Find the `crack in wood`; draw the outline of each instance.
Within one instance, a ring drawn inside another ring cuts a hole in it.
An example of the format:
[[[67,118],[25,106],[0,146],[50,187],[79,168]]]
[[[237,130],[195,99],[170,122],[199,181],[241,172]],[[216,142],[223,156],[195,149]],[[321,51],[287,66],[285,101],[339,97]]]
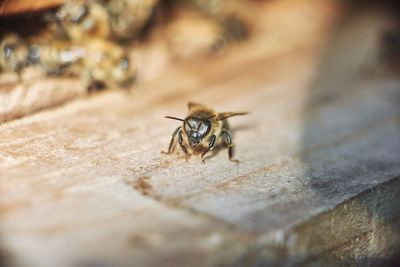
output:
[[[244,234],[235,225],[220,219],[204,212],[198,211],[197,209],[181,204],[180,201],[164,197],[156,192],[153,187],[150,181],[152,177],[145,175],[141,175],[136,178],[132,180],[130,179],[124,179],[125,184],[145,197],[148,197],[164,205],[187,212],[193,215],[207,220],[218,224],[226,230],[232,232],[232,234],[236,234],[245,236],[254,240],[258,237],[250,233]]]

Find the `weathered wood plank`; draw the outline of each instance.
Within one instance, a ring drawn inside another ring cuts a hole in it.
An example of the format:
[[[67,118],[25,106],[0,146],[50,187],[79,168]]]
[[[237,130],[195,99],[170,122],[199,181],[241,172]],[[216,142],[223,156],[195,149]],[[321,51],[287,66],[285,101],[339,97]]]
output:
[[[0,87],[0,123],[3,123],[47,108],[51,108],[62,104],[70,100],[87,95],[87,90],[84,85],[76,80],[68,79],[50,79],[44,80],[43,78],[39,81],[24,81],[19,83],[14,80],[8,83],[3,81]]]
[[[400,213],[393,204],[398,198],[398,179],[400,172],[399,80],[382,77],[373,77],[355,65],[355,76],[341,83],[342,88],[334,95],[325,87],[316,85],[321,77],[319,61],[323,40],[302,38],[295,46],[262,54],[253,52],[249,43],[248,53],[227,55],[223,60],[208,61],[196,66],[170,70],[164,77],[145,84],[131,93],[109,92],[89,99],[79,100],[52,111],[47,111],[0,126],[0,231],[2,245],[13,261],[22,266],[160,266],[252,266],[264,266],[268,264],[319,263],[315,258],[354,238],[367,237],[359,244],[368,250],[360,256],[367,257],[379,252],[378,245],[387,241],[367,242],[380,229],[388,229],[400,218]],[[177,123],[163,119],[164,115],[184,115],[189,100],[207,103],[219,110],[250,110],[251,115],[231,119],[239,164],[229,162],[225,151],[220,151],[203,165],[196,157],[185,163],[182,155],[161,155]],[[391,230],[398,237],[397,228],[382,232],[387,239]],[[329,242],[335,231],[341,232]]]

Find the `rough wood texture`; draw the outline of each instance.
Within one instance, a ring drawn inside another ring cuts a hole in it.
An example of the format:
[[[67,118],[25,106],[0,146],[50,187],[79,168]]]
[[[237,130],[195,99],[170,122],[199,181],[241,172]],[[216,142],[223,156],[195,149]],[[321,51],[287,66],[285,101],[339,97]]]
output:
[[[377,37],[387,16],[362,12],[357,16],[342,19],[351,33],[336,29],[329,31],[319,23],[307,33],[301,31],[291,46],[280,45],[288,36],[275,36],[277,43],[254,42],[224,57],[198,65],[169,70],[165,76],[141,86],[130,94],[110,92],[88,99],[79,100],[52,111],[47,111],[0,126],[0,235],[5,258],[15,266],[43,267],[50,266],[246,266],[333,266],[380,263],[391,257],[399,248],[400,144],[399,79],[387,77],[373,69],[374,60],[365,55],[375,54]],[[177,122],[164,119],[164,115],[181,116],[186,113],[186,103],[190,100],[206,103],[220,110],[250,110],[252,115],[231,119],[239,165],[228,161],[226,151],[218,152],[203,165],[195,157],[187,164],[181,155],[163,155],[159,152],[166,148]],[[358,53],[353,52],[350,63],[346,54],[336,54],[356,44]],[[314,14],[313,20],[327,21],[328,13]]]
[[[73,99],[87,95],[87,88],[76,80],[68,79],[40,79],[40,81],[32,81],[26,80],[22,82],[17,82],[13,79],[10,79],[10,82],[4,82],[5,78],[3,75],[3,82],[0,89],[0,124],[38,111],[47,108],[54,107]]]

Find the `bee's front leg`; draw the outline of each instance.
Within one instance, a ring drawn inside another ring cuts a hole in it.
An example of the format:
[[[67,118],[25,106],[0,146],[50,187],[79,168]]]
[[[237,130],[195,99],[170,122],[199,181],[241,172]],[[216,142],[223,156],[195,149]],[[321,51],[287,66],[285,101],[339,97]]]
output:
[[[164,154],[168,154],[172,153],[174,146],[173,147],[175,140],[176,136],[179,131],[181,127],[179,127],[173,132],[172,136],[169,146],[168,150],[167,152],[163,151],[160,152]]]
[[[215,145],[216,137],[215,135],[212,135],[209,140],[209,145],[205,151],[201,154],[202,163],[204,163],[204,157],[206,154],[207,153],[213,149]]]
[[[178,133],[178,142],[181,148],[185,154],[185,158],[187,162],[190,157],[190,155],[188,151],[184,145],[183,142],[182,130],[180,129]]]
[[[239,162],[239,160],[233,158],[233,154],[234,154],[232,138],[229,131],[224,130],[224,131],[221,132],[221,135],[223,135],[228,146],[228,153],[229,159],[233,162]]]

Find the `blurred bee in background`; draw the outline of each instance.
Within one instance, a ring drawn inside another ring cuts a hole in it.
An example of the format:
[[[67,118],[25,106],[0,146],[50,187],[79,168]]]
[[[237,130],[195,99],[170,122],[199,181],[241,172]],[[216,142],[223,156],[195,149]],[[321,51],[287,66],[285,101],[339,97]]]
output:
[[[159,1],[157,0],[143,0],[139,1],[135,0],[102,0],[103,5],[105,6],[109,16],[109,23],[113,37],[119,40],[127,40],[136,39],[140,37],[147,25],[151,22],[154,17],[155,9]]]
[[[218,25],[220,29],[218,38],[213,42],[212,46],[210,46],[209,53],[214,54],[219,53],[229,45],[235,42],[241,41],[247,38],[249,34],[248,30],[244,23],[242,23],[235,15],[229,15],[231,16],[224,17],[216,20]]]
[[[242,9],[240,5],[244,1],[232,0],[212,0],[208,1],[200,0],[190,0],[191,4],[196,7],[211,18],[220,24],[223,29],[222,37],[224,38],[226,42],[240,41],[248,37],[249,33],[249,30],[246,26],[241,20],[236,13],[240,13]]]
[[[71,40],[76,42],[80,42],[88,38],[108,38],[111,36],[110,27],[108,21],[108,15],[107,11],[98,1],[90,0],[75,0],[71,1],[68,1],[55,12],[55,19],[54,19],[57,32]]]
[[[48,76],[69,76],[81,78],[88,88],[91,91],[97,88],[106,87],[124,87],[128,86],[134,81],[135,73],[125,52],[122,48],[112,43],[102,39],[94,39],[87,43],[86,46],[74,45],[65,41],[54,42],[50,45],[40,44],[34,44],[29,47],[28,62],[31,65],[39,65]]]
[[[59,7],[44,14],[47,25],[41,25],[40,32],[25,34],[24,40],[14,34],[8,34],[1,39],[0,71],[4,72],[8,71],[17,73],[19,77],[24,68],[30,66],[36,66],[48,76],[71,76],[81,78],[90,88],[105,87],[127,87],[135,80],[136,71],[129,59],[128,53],[122,46],[128,41],[140,39],[146,31],[147,26],[154,21],[156,10],[161,4],[160,0],[69,0]],[[238,36],[244,36],[246,31],[242,28],[240,21],[224,14],[232,14],[228,11],[231,2],[226,0],[201,1],[197,0],[186,1],[170,0],[160,11],[178,10],[173,18],[167,22],[165,29],[168,49],[171,54],[185,58],[202,54],[220,52],[227,44]],[[176,7],[175,3],[182,3],[183,8]],[[219,19],[220,13],[224,15]]]
[[[109,38],[111,34],[109,25],[108,14],[106,8],[96,1],[92,0],[71,0],[73,1],[68,1],[58,9],[47,14],[46,18],[50,26],[56,33],[59,37],[73,41],[81,42],[90,38]]]
[[[188,116],[184,119],[168,116],[166,118],[182,121],[183,125],[178,127],[174,132],[167,152],[162,153],[168,154],[172,153],[177,143],[185,154],[186,160],[189,160],[191,154],[200,154],[203,163],[205,155],[221,144],[228,147],[228,156],[231,161],[237,162],[239,161],[233,158],[234,154],[232,136],[227,118],[242,115],[246,115],[246,112],[225,112],[219,113],[208,107],[197,103],[189,102],[188,105],[189,112]],[[176,136],[178,136],[178,141],[176,144]]]
[[[33,44],[29,46],[28,51],[28,60],[29,65],[36,65],[40,66],[47,76],[57,76],[64,75],[69,76],[80,72],[76,70],[74,72],[72,69],[77,66],[78,62],[79,64],[86,55],[86,51],[84,48],[77,46],[71,46],[70,43],[63,41],[56,41],[51,43],[51,45],[43,44]],[[70,72],[67,70],[71,68]]]
[[[102,5],[101,5],[96,1],[85,1],[84,5],[81,0],[70,2],[70,6],[64,6],[64,9],[59,11],[61,12],[58,14],[62,16],[63,11],[68,10],[64,15],[67,14],[70,19],[69,35],[73,40],[77,40],[81,38],[88,37],[105,38],[109,38],[111,34],[110,29],[107,12]],[[81,16],[77,17],[74,17],[75,12],[74,9],[81,9]],[[78,1],[78,4],[73,4]]]
[[[183,0],[173,0],[177,7],[169,8],[174,11],[173,17],[176,22],[168,23],[174,25],[181,21],[178,30],[174,30],[174,33],[170,34],[174,39],[180,41],[174,43],[188,43],[187,48],[183,49],[178,48],[178,51],[193,50],[198,46],[208,46],[207,52],[213,54],[217,54],[221,52],[231,44],[246,39],[249,35],[249,29],[237,14],[241,9],[238,3],[241,1],[229,0],[213,0],[209,1],[197,0],[181,1]],[[196,36],[199,31],[200,37],[194,39],[191,35]],[[187,28],[185,36],[181,33]],[[192,35],[187,33],[193,32]]]
[[[72,0],[67,2],[58,9],[47,14],[47,21],[51,23],[57,34],[65,38],[75,41],[81,41],[82,39],[95,38],[101,38],[121,40],[126,40],[135,39],[150,20],[154,12],[153,11],[159,0],[143,0],[139,1],[135,0]]]
[[[87,52],[82,61],[82,66],[83,72],[82,76],[84,80],[88,85],[91,90],[103,87],[103,86],[111,88],[120,87],[126,87],[130,85],[135,81],[136,75],[136,71],[134,67],[131,63],[127,53],[120,46],[108,41],[100,39],[90,41],[85,48]]]
[[[182,8],[175,8],[174,10],[170,10],[172,19],[166,23],[165,30],[165,36],[168,43],[169,49],[175,57],[182,58],[186,58],[203,54],[205,55],[218,52],[225,47],[224,39],[221,38],[222,28],[216,23],[194,9],[190,7],[184,7]]]
[[[116,43],[108,39],[110,36],[110,30],[107,10],[99,1],[91,0],[70,0],[58,8],[47,13],[45,16],[48,23],[47,27],[34,35],[26,37],[27,46],[25,58],[26,64],[36,66],[47,76],[64,76],[80,78],[90,90],[100,87],[124,87],[129,85],[134,81],[135,73],[125,50]]]
[[[28,50],[25,43],[18,35],[9,33],[5,34],[0,43],[1,54],[0,59],[0,68],[1,72],[13,72],[17,73],[19,77],[24,67],[26,67],[27,63]]]
[[[125,87],[130,85],[135,79],[135,71],[134,71],[127,54],[121,46],[111,40],[111,32],[109,12],[105,3],[115,1],[83,0],[73,0],[67,2],[57,10],[53,11],[47,16],[50,23],[50,31],[55,30],[58,35],[62,37],[63,41],[58,45],[31,46],[30,61],[35,62],[43,67],[48,75],[70,75],[80,77],[87,86],[90,91],[106,87]]]

